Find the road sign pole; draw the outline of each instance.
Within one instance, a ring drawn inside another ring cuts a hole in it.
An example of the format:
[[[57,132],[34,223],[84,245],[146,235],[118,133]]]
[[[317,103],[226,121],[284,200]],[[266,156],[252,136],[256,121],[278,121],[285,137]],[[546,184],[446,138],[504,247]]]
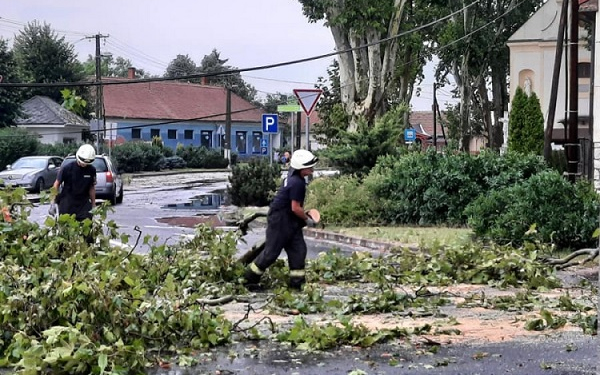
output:
[[[310,119],[308,115],[306,117],[306,127],[305,131],[306,139],[306,150],[310,151],[311,148],[310,145],[309,133]]]
[[[269,133],[269,145],[268,149],[269,149],[268,153],[269,157],[268,155],[270,162],[271,167],[273,163],[273,152],[272,139],[272,135],[273,134]]]
[[[295,118],[295,114],[296,113],[292,112],[291,120],[291,124],[290,129],[291,127],[291,137],[290,141],[291,145],[291,151],[290,155],[293,154],[294,150],[294,134]]]

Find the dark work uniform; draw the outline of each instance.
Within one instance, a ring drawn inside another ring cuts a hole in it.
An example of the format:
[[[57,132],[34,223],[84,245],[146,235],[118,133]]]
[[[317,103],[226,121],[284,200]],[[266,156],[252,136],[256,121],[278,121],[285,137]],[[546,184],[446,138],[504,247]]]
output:
[[[301,229],[306,225],[304,221],[294,214],[291,209],[291,201],[296,200],[303,206],[306,192],[306,183],[297,170],[291,170],[287,177],[282,184],[270,206],[267,218],[266,240],[264,249],[253,263],[249,265],[245,276],[247,284],[257,284],[265,270],[275,262],[283,249],[287,252],[290,271],[290,287],[300,288],[305,281],[305,261],[307,253],[307,247]]]
[[[93,215],[89,212],[92,208],[89,191],[91,187],[96,185],[96,171],[95,166],[91,165],[80,167],[77,162],[73,162],[66,165],[62,166],[58,174],[57,179],[62,185],[62,189],[57,199],[60,214],[74,214],[77,220],[83,220],[87,218],[91,219]]]

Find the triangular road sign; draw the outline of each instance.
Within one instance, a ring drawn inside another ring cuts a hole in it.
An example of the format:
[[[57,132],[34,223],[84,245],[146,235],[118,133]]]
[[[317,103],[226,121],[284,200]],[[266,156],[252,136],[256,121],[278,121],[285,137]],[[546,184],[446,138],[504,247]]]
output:
[[[309,116],[313,110],[323,90],[317,89],[294,89],[293,91],[303,109],[307,116]]]

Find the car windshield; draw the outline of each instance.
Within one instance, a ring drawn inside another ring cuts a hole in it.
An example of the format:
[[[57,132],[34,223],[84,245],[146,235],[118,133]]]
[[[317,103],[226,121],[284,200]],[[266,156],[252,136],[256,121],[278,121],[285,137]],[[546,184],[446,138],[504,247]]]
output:
[[[96,169],[96,172],[106,172],[108,169],[106,162],[101,158],[96,158],[93,163],[93,165]],[[74,160],[76,159],[71,157],[64,160],[63,165],[76,161]]]
[[[19,169],[23,168],[38,169],[42,169],[46,167],[47,163],[47,159],[43,158],[21,158],[11,165],[11,169]]]

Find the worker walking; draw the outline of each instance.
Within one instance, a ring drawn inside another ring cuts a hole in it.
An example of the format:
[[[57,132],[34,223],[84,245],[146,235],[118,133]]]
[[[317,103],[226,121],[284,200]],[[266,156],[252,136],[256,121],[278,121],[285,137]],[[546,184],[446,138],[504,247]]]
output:
[[[249,264],[245,273],[245,286],[250,290],[260,289],[260,279],[265,270],[275,262],[284,248],[287,254],[290,272],[289,287],[300,290],[305,281],[305,265],[307,249],[302,230],[306,226],[315,226],[315,221],[306,214],[303,206],[306,193],[306,182],[305,177],[312,175],[314,167],[319,159],[307,150],[300,149],[294,152],[291,158],[289,171],[271,204],[267,216],[266,240],[264,249],[255,261]]]
[[[95,187],[96,183],[96,170],[92,163],[94,162],[96,155],[94,148],[88,144],[81,145],[76,153],[76,162],[62,166],[58,173],[57,178],[53,186],[54,190],[58,193],[60,186],[62,188],[55,198],[58,205],[58,212],[61,214],[75,215],[76,221],[82,221],[86,219],[92,219],[92,215],[91,210],[95,207],[96,201]],[[92,243],[93,239],[91,235],[86,238],[87,243]]]

